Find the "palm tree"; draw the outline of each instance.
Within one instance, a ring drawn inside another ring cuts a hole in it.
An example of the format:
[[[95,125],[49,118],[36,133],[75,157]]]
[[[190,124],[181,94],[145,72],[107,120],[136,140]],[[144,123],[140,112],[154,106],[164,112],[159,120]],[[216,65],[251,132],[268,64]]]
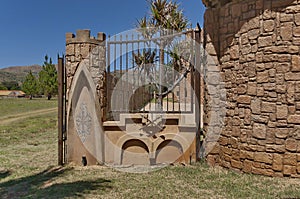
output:
[[[159,59],[162,63],[165,59],[164,55],[165,51],[165,47],[171,44],[174,38],[172,35],[175,32],[181,32],[187,28],[189,24],[188,20],[183,14],[183,10],[181,10],[179,4],[171,0],[170,1],[166,0],[149,0],[150,6],[150,16],[147,18],[146,16],[138,20],[137,26],[144,37],[150,39],[156,34],[159,33],[160,37],[164,37],[168,39],[163,39],[155,41],[159,48]],[[158,104],[162,104],[162,86],[159,87]],[[160,67],[160,81],[160,86],[162,82],[162,67]],[[136,57],[143,55],[139,53],[134,55],[135,61],[138,65]],[[171,53],[171,57],[176,57],[176,52]],[[173,63],[177,63],[176,61]],[[176,64],[174,64],[175,68]]]

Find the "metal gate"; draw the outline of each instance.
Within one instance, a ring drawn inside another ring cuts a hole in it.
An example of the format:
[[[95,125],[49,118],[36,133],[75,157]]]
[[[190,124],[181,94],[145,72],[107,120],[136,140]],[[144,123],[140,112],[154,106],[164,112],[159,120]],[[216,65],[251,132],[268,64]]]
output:
[[[66,108],[67,104],[66,95],[66,69],[64,60],[64,56],[60,57],[58,54],[58,67],[57,71],[58,75],[58,165],[63,165],[66,161],[66,147],[65,143],[66,139],[66,130],[67,112]]]
[[[200,90],[200,78],[199,74],[200,68],[200,30],[190,30],[180,33],[170,30],[146,29],[140,29],[119,34],[108,38],[106,47],[107,55],[107,98],[108,96],[107,117],[108,120],[118,120],[121,113],[153,113],[157,112],[172,113],[194,113],[199,110]]]

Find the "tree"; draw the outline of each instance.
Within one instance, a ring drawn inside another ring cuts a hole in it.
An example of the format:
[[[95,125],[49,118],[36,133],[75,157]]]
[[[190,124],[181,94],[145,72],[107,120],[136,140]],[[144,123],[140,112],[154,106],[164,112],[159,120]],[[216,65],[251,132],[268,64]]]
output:
[[[16,81],[6,81],[2,83],[4,87],[5,86],[7,89],[8,90],[19,90],[20,88],[19,83]]]
[[[146,16],[138,21],[138,28],[157,27],[163,29],[176,30],[174,31],[180,32],[187,28],[189,24],[187,18],[184,16],[179,4],[170,0],[171,1],[165,0],[152,0],[148,3],[150,3],[150,16],[147,18]]]
[[[33,95],[37,93],[37,81],[35,77],[32,73],[31,71],[30,71],[25,78],[25,80],[22,85],[22,89],[26,94],[30,96],[30,101],[33,97]]]
[[[52,59],[50,58],[48,62],[48,57],[46,54],[44,63],[42,67],[42,71],[39,72],[39,86],[43,94],[47,95],[48,100],[50,100],[52,97],[54,95],[58,93],[58,92],[57,71],[54,64],[52,63]]]
[[[165,60],[165,47],[172,44],[174,38],[172,35],[176,32],[181,32],[188,27],[189,23],[186,17],[184,16],[179,4],[175,2],[166,0],[149,0],[150,6],[150,15],[144,17],[139,20],[137,26],[144,37],[150,39],[158,34],[162,37],[168,38],[169,39],[157,40],[156,43],[159,47],[159,60],[161,61]],[[180,59],[175,52],[167,52],[173,59],[173,65],[175,70],[179,70],[179,66],[177,64]],[[151,50],[148,50],[148,52],[142,51],[144,52],[133,55],[136,63],[140,68],[141,64],[138,63],[137,60],[145,59],[145,54],[151,54]],[[162,104],[163,93],[163,88],[161,84],[158,88],[159,92],[158,99],[158,103]],[[161,77],[163,72],[160,66],[160,85],[162,81]],[[140,56],[140,59],[136,58]],[[143,62],[148,62],[147,60]]]
[[[1,82],[0,84],[0,90],[8,90],[7,87],[5,87]]]

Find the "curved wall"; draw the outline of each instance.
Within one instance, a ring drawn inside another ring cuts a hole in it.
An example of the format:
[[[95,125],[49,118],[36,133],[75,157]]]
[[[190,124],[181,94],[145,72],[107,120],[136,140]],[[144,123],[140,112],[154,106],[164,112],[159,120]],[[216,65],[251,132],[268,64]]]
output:
[[[218,63],[225,86],[227,98],[226,113],[220,138],[217,145],[207,156],[208,164],[218,164],[224,167],[251,173],[272,176],[285,176],[300,177],[300,58],[299,54],[300,36],[300,2],[289,0],[254,0],[244,1],[238,0],[232,1],[211,1],[207,0],[203,2],[209,6],[205,14],[205,46],[207,51]],[[205,124],[209,124],[209,118],[206,118]],[[206,110],[207,115],[212,114]],[[206,99],[210,99],[207,93]]]

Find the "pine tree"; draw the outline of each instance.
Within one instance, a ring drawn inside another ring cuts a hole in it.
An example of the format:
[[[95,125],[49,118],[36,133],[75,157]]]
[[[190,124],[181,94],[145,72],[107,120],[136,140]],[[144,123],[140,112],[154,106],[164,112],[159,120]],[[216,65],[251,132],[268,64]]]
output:
[[[58,92],[57,71],[54,64],[52,63],[52,59],[50,58],[48,62],[48,57],[46,54],[44,63],[42,67],[43,67],[42,71],[40,71],[39,76],[39,86],[41,91],[45,96],[46,94],[49,101],[52,97],[54,95],[58,93]]]
[[[4,86],[1,82],[0,84],[0,90],[8,90],[6,86]]]
[[[30,71],[25,78],[25,80],[22,85],[22,89],[26,94],[30,96],[30,101],[33,97],[33,95],[37,93],[37,81],[35,77],[32,73],[31,71]]]

